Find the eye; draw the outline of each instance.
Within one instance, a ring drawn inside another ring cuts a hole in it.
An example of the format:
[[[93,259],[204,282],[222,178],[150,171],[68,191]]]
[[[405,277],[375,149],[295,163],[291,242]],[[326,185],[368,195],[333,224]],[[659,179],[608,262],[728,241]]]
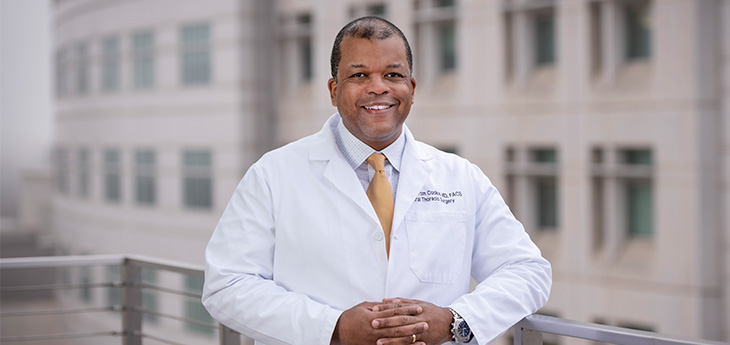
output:
[[[366,74],[361,72],[357,72],[350,76],[352,78],[361,78],[366,77]]]
[[[403,78],[405,77],[401,74],[396,72],[389,72],[391,73],[387,73],[386,76],[388,78]]]

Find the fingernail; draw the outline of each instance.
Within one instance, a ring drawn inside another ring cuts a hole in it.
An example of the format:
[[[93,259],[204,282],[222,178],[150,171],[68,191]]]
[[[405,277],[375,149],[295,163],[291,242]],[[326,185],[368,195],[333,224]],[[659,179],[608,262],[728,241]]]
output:
[[[427,331],[429,329],[429,325],[430,324],[426,323],[424,325],[424,331]]]
[[[374,328],[378,328],[380,324],[378,320],[373,320],[372,325]]]

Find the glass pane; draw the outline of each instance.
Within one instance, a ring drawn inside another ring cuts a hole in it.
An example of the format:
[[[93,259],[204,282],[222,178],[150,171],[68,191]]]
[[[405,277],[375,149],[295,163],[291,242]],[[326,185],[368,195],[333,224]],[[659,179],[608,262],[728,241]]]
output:
[[[627,59],[640,59],[649,57],[651,54],[651,17],[649,9],[649,3],[646,1],[637,1],[639,2],[626,3],[624,12],[625,20],[625,30],[626,55]]]
[[[537,213],[537,224],[540,229],[553,229],[557,227],[557,194],[556,179],[552,177],[550,178],[541,178],[536,181],[536,199],[537,203],[536,207]]]
[[[536,15],[534,20],[535,54],[535,61],[537,66],[550,65],[555,62],[555,49],[554,16],[552,12],[547,13],[543,13]]]
[[[182,28],[182,39],[183,43],[207,43],[209,39],[209,26],[206,24],[200,24],[196,25],[192,25],[186,26]]]
[[[371,5],[367,7],[367,11],[368,15],[383,17],[386,15],[386,6],[383,4],[374,4],[376,5]]]
[[[186,206],[194,207],[207,208],[211,206],[211,182],[209,178],[185,178],[185,202]]]
[[[58,189],[60,193],[65,194],[69,193],[69,184],[68,177],[69,179],[68,164],[68,154],[66,150],[60,149],[57,152],[57,179]]]
[[[653,232],[653,199],[651,182],[644,180],[630,180],[626,182],[626,208],[627,206],[626,218],[628,233],[630,237],[651,237]]]
[[[89,155],[87,150],[82,149],[78,151],[78,195],[84,197],[88,196],[89,192]]]
[[[104,40],[102,43],[103,60],[102,65],[102,86],[105,91],[110,91],[118,89],[119,80],[118,76],[119,72],[119,60],[118,39],[115,37],[111,37]]]
[[[182,40],[182,53],[181,71],[183,84],[202,84],[210,81],[210,38],[209,27],[206,23],[202,25],[195,25],[183,27],[181,32]]]
[[[144,88],[154,86],[154,35],[150,32],[141,32],[143,33],[138,33],[133,36],[134,62],[134,83],[136,88]]]
[[[456,67],[456,45],[455,24],[453,21],[449,21],[440,25],[438,29],[439,35],[439,40],[441,59],[440,67],[442,72],[453,71]]]
[[[185,151],[184,156],[184,162],[185,166],[189,167],[194,166],[198,166],[209,167],[211,164],[211,156],[210,152],[206,151]]]
[[[136,189],[137,195],[137,202],[140,204],[146,204],[151,205],[155,203],[156,197],[156,187],[155,178],[152,176],[138,176]]]
[[[312,45],[310,37],[305,37],[300,40],[300,50],[301,72],[301,76],[303,81],[311,81],[313,74],[312,64],[313,66],[312,55]]]
[[[557,154],[555,149],[536,149],[532,151],[533,158],[532,156],[534,162],[543,163],[557,163]]]
[[[76,60],[76,85],[78,94],[83,94],[87,93],[89,88],[88,77],[89,74],[88,69],[89,65],[88,60],[88,45],[82,43],[77,46],[76,53],[77,53]]]
[[[623,158],[625,164],[634,165],[652,165],[652,154],[651,150],[645,149],[631,149],[623,151]]]

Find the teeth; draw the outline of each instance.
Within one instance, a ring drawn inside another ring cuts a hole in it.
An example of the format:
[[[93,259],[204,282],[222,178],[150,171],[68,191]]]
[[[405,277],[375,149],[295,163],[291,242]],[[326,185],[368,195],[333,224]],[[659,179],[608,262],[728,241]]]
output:
[[[389,108],[389,106],[387,105],[379,105],[375,106],[365,106],[366,109],[371,110],[383,110]]]

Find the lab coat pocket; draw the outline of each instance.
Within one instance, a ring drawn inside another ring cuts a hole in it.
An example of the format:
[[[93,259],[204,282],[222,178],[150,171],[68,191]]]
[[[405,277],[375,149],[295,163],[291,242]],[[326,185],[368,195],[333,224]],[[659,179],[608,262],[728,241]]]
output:
[[[461,212],[409,212],[405,218],[409,249],[410,267],[421,282],[449,284],[453,283],[456,277],[460,272],[464,255],[466,236],[466,214]]]

